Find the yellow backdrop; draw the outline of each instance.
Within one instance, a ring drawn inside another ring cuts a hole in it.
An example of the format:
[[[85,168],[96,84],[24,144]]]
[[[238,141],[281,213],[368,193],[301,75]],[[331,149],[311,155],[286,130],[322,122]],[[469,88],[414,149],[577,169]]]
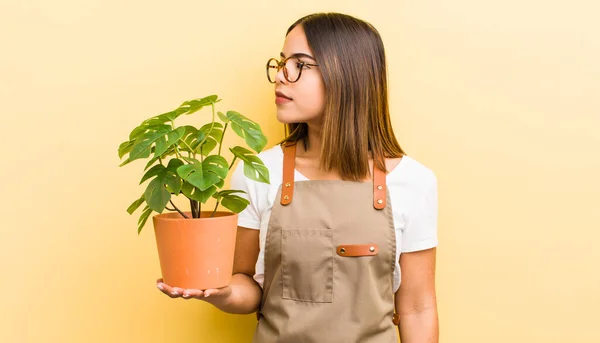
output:
[[[177,107],[182,101],[215,93],[223,98],[220,110],[234,109],[260,122],[272,146],[284,133],[274,117],[272,86],[267,83],[263,66],[268,58],[279,54],[286,28],[300,16],[317,11],[340,11],[371,21],[382,33],[388,54],[393,121],[399,138],[407,152],[438,173],[440,198],[438,288],[442,342],[460,343],[533,342],[600,342],[597,325],[600,302],[600,253],[596,243],[600,238],[600,135],[600,25],[597,19],[600,7],[596,1],[475,1],[258,1],[214,2],[192,1],[91,1],[59,0],[4,2],[0,5],[0,90],[2,114],[2,219],[0,234],[0,342],[250,342],[256,317],[226,315],[199,301],[170,300],[154,287],[160,274],[151,224],[138,237],[135,217],[124,211],[143,189],[136,184],[142,174],[142,162],[118,169],[117,146],[142,119]]]

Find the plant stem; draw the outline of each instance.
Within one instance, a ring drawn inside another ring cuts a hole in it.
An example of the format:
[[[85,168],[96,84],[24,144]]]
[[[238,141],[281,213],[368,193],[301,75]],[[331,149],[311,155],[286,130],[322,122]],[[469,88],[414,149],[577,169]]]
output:
[[[200,147],[202,146],[209,136],[212,131],[214,127],[215,121],[215,109],[214,104],[211,104],[212,110],[212,121],[210,129],[204,138],[198,145]]]
[[[211,215],[211,217],[214,217],[215,214],[219,205],[219,200],[218,202],[217,200],[216,205]]]
[[[201,216],[201,203],[199,202],[197,202],[198,206],[197,211],[198,215],[197,218],[200,218]]]
[[[231,170],[231,169],[237,158],[237,156],[234,156],[234,158],[231,163],[228,169]]]
[[[188,219],[190,218],[186,216],[183,212],[178,209],[172,201],[173,200],[169,200],[171,204],[178,213],[181,214],[184,218]]]
[[[193,149],[183,140],[180,140],[180,142],[184,144],[189,149],[188,154],[189,154],[193,153]],[[195,157],[195,152],[194,154],[194,159]]]
[[[222,133],[221,140],[220,138],[219,145],[219,149],[218,154],[221,155],[222,142],[225,134],[225,132],[228,126],[228,123],[225,123]]]
[[[195,200],[190,199],[190,204],[192,215],[193,218],[197,218],[197,205]]]

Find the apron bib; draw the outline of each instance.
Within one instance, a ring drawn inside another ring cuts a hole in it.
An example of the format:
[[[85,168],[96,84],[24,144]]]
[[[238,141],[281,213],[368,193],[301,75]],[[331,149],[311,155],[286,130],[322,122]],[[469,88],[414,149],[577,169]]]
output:
[[[393,274],[395,265],[396,241],[392,212],[385,180],[385,173],[375,168],[372,182],[356,182],[337,180],[318,180],[294,182],[295,158],[295,144],[284,146],[283,182],[278,191],[277,198],[281,200],[273,205],[265,245],[265,265],[263,295],[257,328],[253,339],[253,343],[398,343],[397,331],[393,321],[394,313]]]

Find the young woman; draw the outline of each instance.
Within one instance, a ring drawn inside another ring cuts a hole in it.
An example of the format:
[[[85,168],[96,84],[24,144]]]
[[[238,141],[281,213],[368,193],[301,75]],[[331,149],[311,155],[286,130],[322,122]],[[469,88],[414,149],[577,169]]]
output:
[[[429,343],[438,341],[438,322],[434,280],[437,237],[437,181],[433,172],[404,153],[394,135],[391,125],[387,97],[386,61],[381,37],[372,25],[353,17],[336,13],[318,13],[301,18],[289,28],[279,59],[270,59],[267,65],[268,80],[274,83],[278,120],[285,124],[289,133],[282,143],[259,155],[270,171],[271,184],[254,182],[244,176],[242,161],[234,172],[231,187],[246,190],[250,205],[240,214],[232,284],[222,289],[194,290],[173,288],[159,281],[157,286],[169,296],[204,300],[229,313],[247,314],[257,312],[259,319],[253,342],[397,343],[396,324],[403,343]]]

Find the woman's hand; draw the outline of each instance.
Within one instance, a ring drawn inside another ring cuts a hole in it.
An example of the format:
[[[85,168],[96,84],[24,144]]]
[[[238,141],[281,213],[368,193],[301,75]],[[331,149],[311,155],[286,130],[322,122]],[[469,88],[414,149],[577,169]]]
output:
[[[229,285],[225,287],[216,289],[208,289],[204,290],[192,289],[185,289],[177,287],[172,287],[164,283],[162,278],[157,280],[157,288],[169,297],[174,298],[192,299],[193,298],[206,301],[213,304],[218,303],[224,303],[231,294],[231,288]]]

